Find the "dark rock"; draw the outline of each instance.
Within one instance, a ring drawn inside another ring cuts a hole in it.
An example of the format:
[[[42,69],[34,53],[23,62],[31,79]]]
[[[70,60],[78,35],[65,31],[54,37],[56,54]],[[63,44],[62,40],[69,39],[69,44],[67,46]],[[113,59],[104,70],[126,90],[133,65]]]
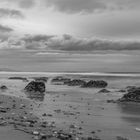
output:
[[[133,87],[135,86],[127,88],[128,89],[126,94],[124,94],[122,98],[118,100],[121,102],[139,102],[140,104],[140,87]]]
[[[44,117],[46,117],[48,115],[45,113],[41,115]]]
[[[7,113],[10,109],[11,108],[7,108],[0,106],[0,112],[3,113]]]
[[[100,140],[102,139],[96,138],[88,137],[87,140]]]
[[[28,81],[28,79],[24,77],[10,77],[7,79],[15,80],[19,80]]]
[[[126,87],[127,92],[133,92],[135,89],[140,88],[140,87],[133,86],[130,86]]]
[[[122,136],[117,136],[116,139],[119,140],[130,140],[128,138],[120,137]]]
[[[37,92],[44,93],[45,91],[45,86],[44,82],[32,81],[25,87],[24,91],[25,90],[27,92]]]
[[[52,82],[64,82],[62,83],[67,82],[71,81],[71,79],[60,76],[57,77],[56,76],[53,80],[52,78]]]
[[[86,83],[81,87],[86,88],[103,88],[107,87],[108,83],[106,81],[100,80],[94,81],[92,80]]]
[[[58,132],[56,137],[61,140],[73,140],[72,136],[73,137],[71,134],[67,134],[62,132]]]
[[[42,82],[47,82],[48,81],[48,77],[35,77],[33,78],[35,81]]]
[[[90,133],[94,134],[97,132],[93,131]]]
[[[45,83],[43,82],[33,81],[29,83],[24,89],[25,92],[28,98],[33,99],[37,101],[43,101],[44,99],[45,93],[44,95],[45,89]]]
[[[107,103],[117,103],[117,101],[115,100],[107,100]]]
[[[122,92],[123,93],[127,91],[123,89],[120,90],[116,92]]]
[[[129,89],[136,88],[136,86],[127,86],[126,89]]]
[[[99,93],[110,93],[110,91],[106,89],[103,89],[98,92]]]
[[[7,86],[3,85],[0,87],[1,90],[7,90],[8,89]]]
[[[71,80],[63,83],[66,85],[71,86],[83,86],[86,82],[83,80],[77,79],[73,79],[75,80]]]

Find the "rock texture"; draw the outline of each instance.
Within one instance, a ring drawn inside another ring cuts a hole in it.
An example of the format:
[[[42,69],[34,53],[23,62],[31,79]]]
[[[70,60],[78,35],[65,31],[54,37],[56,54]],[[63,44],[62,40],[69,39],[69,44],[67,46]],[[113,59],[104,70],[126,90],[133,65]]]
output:
[[[7,86],[3,85],[0,87],[1,90],[7,90],[8,89]]]
[[[34,77],[34,80],[40,82],[47,82],[48,81],[48,77]]]
[[[44,82],[36,81],[31,81],[25,88],[24,90],[27,92],[37,92],[44,93],[45,91],[45,86]]]
[[[92,80],[86,83],[81,87],[86,88],[103,88],[107,87],[108,83],[106,81],[100,80],[94,81]]]
[[[83,86],[86,82],[83,80],[77,79],[75,79],[70,81],[64,82],[65,85],[72,86]]]
[[[14,80],[19,80],[28,81],[28,79],[24,77],[10,77],[7,79]]]
[[[110,93],[110,91],[106,89],[103,89],[98,92],[100,93]]]
[[[118,100],[121,102],[139,102],[140,104],[140,87],[137,87],[133,86],[131,87],[127,87],[127,93],[123,95],[124,96],[120,99]]]
[[[52,78],[52,82],[68,82],[72,80],[70,78],[66,78],[61,76],[57,77],[56,76],[53,80]]]

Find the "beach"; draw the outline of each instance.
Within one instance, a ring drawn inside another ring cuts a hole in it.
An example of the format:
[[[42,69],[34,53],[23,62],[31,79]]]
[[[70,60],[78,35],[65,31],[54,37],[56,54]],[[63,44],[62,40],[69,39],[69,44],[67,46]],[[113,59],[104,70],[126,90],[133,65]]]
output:
[[[16,140],[20,139],[23,140],[30,140],[34,139],[34,135],[15,129],[12,124],[8,123],[12,120],[13,121],[12,117],[27,117],[39,120],[38,123],[46,122],[49,124],[46,128],[53,132],[62,130],[66,133],[76,134],[76,138],[85,137],[92,137],[97,138],[103,140],[118,140],[117,137],[121,137],[126,138],[129,140],[139,140],[140,136],[140,133],[137,128],[140,128],[140,111],[140,103],[110,103],[106,101],[111,100],[117,100],[122,97],[126,93],[119,91],[124,89],[128,86],[140,86],[140,79],[139,74],[118,74],[116,75],[112,73],[108,74],[98,73],[60,73],[40,73],[4,72],[0,72],[0,85],[5,85],[8,89],[0,92],[0,98],[1,106],[11,108],[8,112],[4,113],[0,112],[0,117],[3,117],[4,121],[9,122],[4,126],[0,126],[0,139],[5,140],[11,139]],[[52,83],[52,79],[58,76],[63,76],[69,78],[81,79],[88,80],[103,80],[107,81],[108,85],[106,89],[111,92],[106,93],[98,92],[102,89],[96,88],[83,88],[76,86],[69,86],[58,83],[56,84]],[[49,78],[47,82],[45,82],[46,90],[44,97],[40,99],[38,98],[29,98],[23,90],[29,82],[33,80],[33,77],[45,77]],[[29,132],[38,130],[38,126],[31,128],[26,127]],[[27,81],[20,79],[9,79],[9,77],[18,77],[27,78]],[[15,104],[14,109],[12,106]],[[22,105],[25,105],[22,109]],[[48,130],[44,130],[45,132]]]

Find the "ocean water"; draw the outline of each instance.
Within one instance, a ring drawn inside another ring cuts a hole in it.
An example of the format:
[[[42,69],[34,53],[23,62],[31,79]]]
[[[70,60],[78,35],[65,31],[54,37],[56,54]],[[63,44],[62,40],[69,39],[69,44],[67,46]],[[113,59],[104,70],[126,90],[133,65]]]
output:
[[[31,72],[87,72],[85,73],[92,72],[140,72],[140,56],[138,52],[121,52],[123,51],[115,52],[91,52],[91,54],[89,54],[90,52],[84,53],[86,54],[81,53],[77,54],[73,53],[48,53],[36,51],[10,50],[1,50],[0,55],[0,70],[4,71],[4,70],[8,71]]]
[[[9,72],[1,71],[0,74],[0,78],[17,77],[28,77],[26,78],[35,77],[49,77],[50,79],[57,76],[62,76],[69,77],[77,79],[79,78],[84,79],[87,81],[92,80],[104,80],[108,82],[108,88],[126,88],[128,86],[140,86],[140,74],[138,73],[108,73],[92,72],[88,73],[74,72]]]

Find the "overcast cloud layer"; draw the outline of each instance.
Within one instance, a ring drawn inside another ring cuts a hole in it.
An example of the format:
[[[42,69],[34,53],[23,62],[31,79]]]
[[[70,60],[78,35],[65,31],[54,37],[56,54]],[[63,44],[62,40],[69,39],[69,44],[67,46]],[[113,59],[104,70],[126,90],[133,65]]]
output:
[[[140,17],[139,19],[140,11],[140,0],[38,0],[0,0],[0,48],[6,48],[40,50],[53,50],[76,51],[83,51],[106,50],[140,50]]]
[[[76,38],[72,36],[68,35],[58,36],[51,36],[39,35],[33,36],[27,35],[25,36],[20,38],[18,37],[10,37],[4,40],[1,40],[0,47],[2,49],[14,49],[31,50],[48,51],[53,50],[74,52],[78,52],[84,51],[82,52],[87,52],[89,51],[91,53],[95,51],[106,51],[110,50],[114,51],[135,50],[140,50],[140,42],[138,41],[114,41],[101,39],[97,39],[93,38],[87,39]],[[11,30],[9,28],[3,27],[5,29],[1,29],[2,27],[0,26],[0,30],[3,30],[3,32],[10,32]]]
[[[8,9],[0,8],[0,18],[4,18],[8,17],[13,18],[23,18],[24,16],[20,11],[12,9]]]

